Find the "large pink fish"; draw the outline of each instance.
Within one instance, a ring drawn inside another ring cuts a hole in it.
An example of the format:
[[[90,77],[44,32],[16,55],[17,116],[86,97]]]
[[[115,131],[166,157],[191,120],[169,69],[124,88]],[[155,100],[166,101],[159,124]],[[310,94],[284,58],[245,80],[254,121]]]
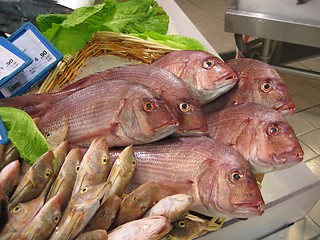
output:
[[[131,181],[131,187],[133,188],[149,181],[155,181],[161,186],[160,188],[162,197],[180,193],[187,194],[193,197],[194,203],[189,209],[208,216],[223,217],[234,217],[243,218],[261,215],[264,210],[264,203],[255,178],[246,159],[239,153],[232,148],[208,137],[185,137],[179,138],[164,139],[158,142],[134,147],[137,165]],[[110,150],[110,156],[114,157],[115,152]]]
[[[253,102],[265,105],[278,111],[284,115],[293,114],[295,110],[295,106],[289,94],[285,83],[273,67],[268,64],[258,60],[254,59],[242,58],[226,62],[237,74],[239,79],[239,83],[229,91],[205,107],[205,112],[221,110],[226,107],[247,102]]]
[[[183,50],[171,52],[156,60],[152,65],[161,67],[168,70],[186,82],[195,92],[197,97],[202,104],[208,103],[229,90],[238,82],[237,76],[234,72],[224,61],[208,52],[197,50]]]
[[[263,105],[254,103],[245,103],[230,107],[217,112],[208,113],[206,116],[209,127],[208,132],[209,136],[235,148],[238,151],[248,160],[253,171],[257,173],[264,173],[276,170],[287,168],[301,162],[303,158],[303,151],[292,128],[279,112]]]
[[[118,146],[126,146],[132,144],[140,144],[155,141],[174,133],[177,127],[177,121],[167,104],[160,96],[146,86],[135,82],[120,80],[115,80],[111,81],[102,81],[78,90],[49,94],[39,94],[0,99],[0,106],[3,105],[22,108],[30,113],[33,117],[37,117],[37,125],[39,129],[50,142],[51,137],[56,136],[59,132],[62,139],[65,137],[69,144],[84,147],[88,147],[94,138],[101,137],[105,137],[108,141],[109,147]]]
[[[98,83],[102,81],[108,81],[118,79],[126,80],[140,83],[149,87],[159,94],[166,101],[178,120],[179,124],[176,133],[183,135],[203,135],[207,129],[206,121],[199,102],[195,97],[187,84],[178,77],[164,69],[156,66],[141,64],[132,65],[123,67],[116,67],[105,71],[90,75],[64,88],[68,90],[80,89],[89,85]]]

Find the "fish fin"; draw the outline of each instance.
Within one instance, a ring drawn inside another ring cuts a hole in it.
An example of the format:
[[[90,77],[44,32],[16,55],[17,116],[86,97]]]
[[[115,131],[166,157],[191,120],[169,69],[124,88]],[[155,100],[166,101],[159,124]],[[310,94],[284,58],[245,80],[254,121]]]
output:
[[[77,145],[77,143],[79,143],[87,141],[91,141],[95,138],[103,136],[106,136],[110,134],[112,135],[116,135],[116,129],[117,129],[119,124],[117,123],[111,123],[110,127],[108,128],[100,129],[96,131],[86,134],[77,138],[73,140],[72,140],[71,144],[73,145]]]
[[[58,93],[59,94],[41,94],[25,95],[21,96],[4,98],[0,99],[0,106],[7,107],[12,107],[21,109],[27,112],[32,118],[37,118],[35,117],[41,116],[42,112],[48,108],[53,103],[62,99],[65,95],[66,94],[62,94]]]

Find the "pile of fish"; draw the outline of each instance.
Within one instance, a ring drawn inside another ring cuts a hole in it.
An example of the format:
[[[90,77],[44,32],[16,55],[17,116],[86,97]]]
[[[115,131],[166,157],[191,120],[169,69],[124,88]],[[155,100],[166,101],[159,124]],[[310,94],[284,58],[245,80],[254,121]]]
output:
[[[270,65],[253,59],[239,59],[225,62],[209,53],[202,51],[181,50],[169,53],[151,64],[137,64],[113,68],[84,77],[56,93],[36,94],[0,99],[0,106],[9,106],[23,109],[31,116],[54,150],[44,153],[33,166],[25,167],[25,161],[16,161],[19,157],[14,154],[4,154],[0,175],[1,221],[0,239],[179,239],[191,239],[209,231],[208,224],[202,219],[187,213],[216,218],[246,218],[260,216],[264,211],[264,204],[255,175],[287,168],[297,164],[303,160],[303,151],[291,127],[282,115],[294,114],[294,105],[281,78]]]

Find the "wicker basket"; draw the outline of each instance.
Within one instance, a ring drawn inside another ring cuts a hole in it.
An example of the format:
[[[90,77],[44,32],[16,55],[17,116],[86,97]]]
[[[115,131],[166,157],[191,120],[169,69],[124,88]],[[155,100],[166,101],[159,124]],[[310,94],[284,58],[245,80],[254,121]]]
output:
[[[40,86],[38,93],[51,92],[60,90],[62,86],[72,81],[76,75],[78,70],[85,62],[88,58],[103,55],[113,55],[138,60],[145,63],[149,63],[163,55],[176,49],[152,42],[146,41],[140,38],[124,34],[111,32],[96,32],[93,36],[91,41],[87,43],[87,44],[83,50],[73,55],[66,55],[49,74]]]

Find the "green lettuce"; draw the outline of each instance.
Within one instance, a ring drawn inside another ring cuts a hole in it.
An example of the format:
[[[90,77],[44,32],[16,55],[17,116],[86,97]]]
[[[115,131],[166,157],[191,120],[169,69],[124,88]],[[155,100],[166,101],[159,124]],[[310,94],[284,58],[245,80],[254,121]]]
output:
[[[0,107],[0,116],[7,130],[9,139],[12,143],[17,149],[21,157],[26,161],[31,164],[32,164],[43,154],[51,149],[44,136],[40,132],[32,118],[25,112],[19,109],[14,108],[10,107]]]
[[[168,35],[160,34],[156,32],[144,32],[146,33],[138,34],[130,34],[132,35],[143,39],[149,41],[155,42],[174,48],[184,50],[200,50],[207,51],[203,44],[196,40],[192,38],[180,35]]]
[[[76,9],[64,19],[61,17],[54,18],[52,14],[48,15],[39,15],[37,18],[37,24],[40,30],[45,36],[62,54],[73,54],[80,50],[82,50],[87,42],[92,38],[92,34],[98,31],[108,31],[119,32],[127,34],[132,33],[142,33],[148,31],[154,31],[164,34],[167,32],[169,23],[169,18],[165,11],[157,4],[155,0],[131,0],[124,2],[118,2],[115,0],[106,0],[104,3],[92,6],[83,7]],[[50,27],[48,26],[51,18],[52,19],[52,23]]]

